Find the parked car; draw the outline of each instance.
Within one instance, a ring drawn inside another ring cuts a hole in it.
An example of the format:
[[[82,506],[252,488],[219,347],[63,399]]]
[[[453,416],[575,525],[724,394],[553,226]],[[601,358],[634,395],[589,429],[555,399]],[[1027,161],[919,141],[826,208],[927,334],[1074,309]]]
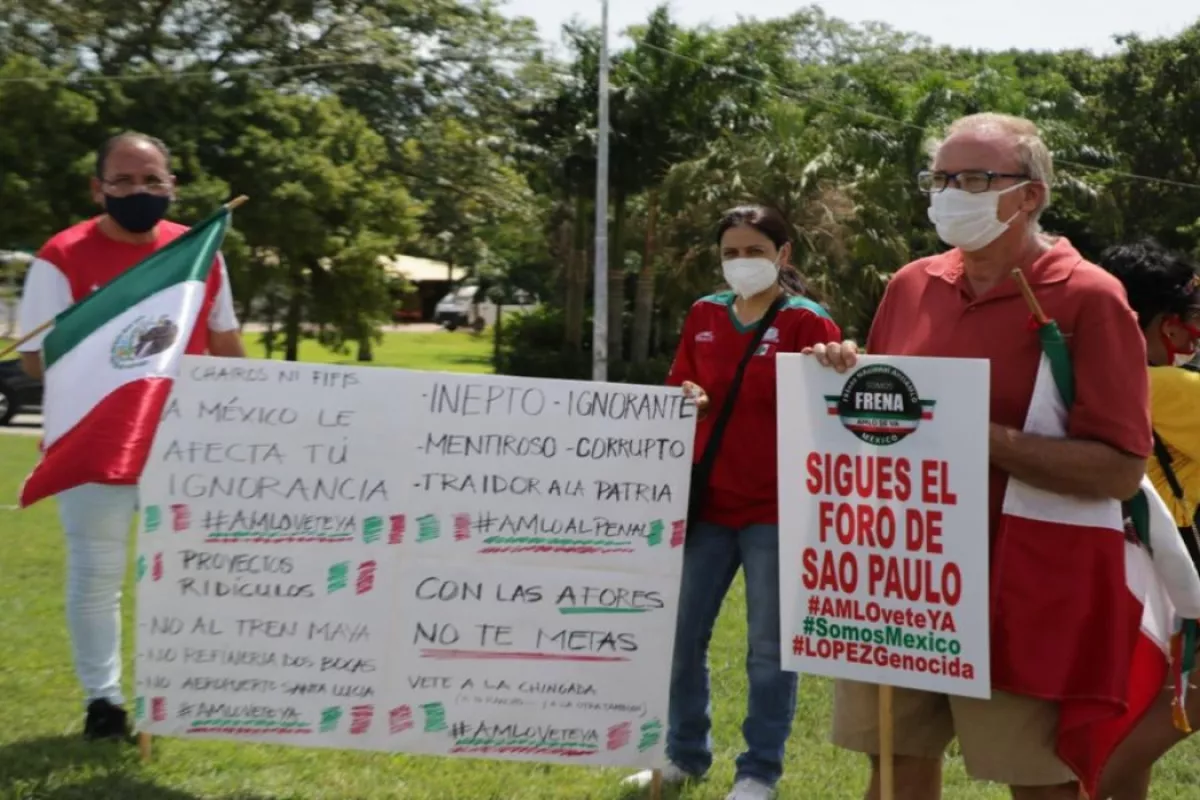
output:
[[[434,322],[451,331],[463,326],[479,332],[496,321],[497,307],[480,288],[478,284],[470,283],[455,288],[441,299],[435,309]],[[527,292],[518,289],[513,292],[512,303],[503,306],[506,313],[531,309],[536,306],[536,299]]]
[[[442,326],[448,330],[453,331],[460,327],[471,327],[476,330],[481,330],[486,325],[481,315],[474,313],[475,300],[479,287],[473,283],[453,289],[438,302],[435,309],[434,322]]]
[[[41,413],[43,400],[43,384],[41,380],[30,377],[22,370],[20,359],[0,361],[0,425],[8,425],[14,416],[20,413]]]

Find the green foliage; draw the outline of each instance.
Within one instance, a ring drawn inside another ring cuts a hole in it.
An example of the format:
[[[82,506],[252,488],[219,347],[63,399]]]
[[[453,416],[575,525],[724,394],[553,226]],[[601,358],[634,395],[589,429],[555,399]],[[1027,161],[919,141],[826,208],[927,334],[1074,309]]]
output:
[[[368,355],[380,324],[391,319],[395,292],[379,265],[380,257],[403,253],[433,255],[489,273],[546,272],[546,243],[538,234],[542,205],[510,162],[518,74],[510,65],[529,62],[537,40],[529,21],[509,21],[485,0],[437,0],[432,3],[283,0],[256,5],[224,0],[35,3],[30,0],[0,0],[0,157],[1,247],[35,248],[56,230],[96,212],[87,188],[93,152],[107,135],[130,128],[156,135],[171,146],[181,190],[174,216],[185,221],[197,219],[234,194],[249,194],[225,249],[241,311],[283,326],[281,347],[295,358],[302,337],[311,334],[336,349],[354,341]],[[537,70],[519,71],[532,81]]]
[[[985,53],[944,48],[884,26],[847,24],[811,6],[781,20],[744,22],[727,29],[679,29],[661,9],[632,34],[632,45],[613,55],[613,204],[610,229],[609,342],[611,369],[619,369],[622,353],[666,359],[689,303],[718,283],[719,263],[711,234],[721,211],[738,203],[759,202],[778,207],[794,225],[795,263],[850,336],[864,337],[889,276],[904,264],[942,249],[926,214],[927,200],[915,190],[915,173],[927,164],[928,146],[954,118],[982,111],[1005,112],[1035,119],[1056,158],[1057,177],[1043,227],[1069,237],[1087,256],[1120,239],[1151,234],[1181,249],[1200,252],[1200,149],[1200,24],[1172,39],[1123,41],[1124,50],[1106,58],[1087,53]],[[596,62],[593,32],[572,30],[573,59],[559,94],[542,98],[528,140],[548,163],[540,172],[557,194],[559,215],[550,234],[578,244],[590,238]],[[577,257],[563,259],[564,306],[570,315],[573,292],[588,284]],[[566,324],[563,337],[569,349],[587,339]],[[634,298],[625,291],[630,270],[639,273]]]
[[[530,313],[504,320],[501,334],[500,358],[496,372],[527,377],[543,377],[584,380],[591,376],[591,352],[575,352],[562,348],[565,322],[563,310],[552,307],[544,307]]]

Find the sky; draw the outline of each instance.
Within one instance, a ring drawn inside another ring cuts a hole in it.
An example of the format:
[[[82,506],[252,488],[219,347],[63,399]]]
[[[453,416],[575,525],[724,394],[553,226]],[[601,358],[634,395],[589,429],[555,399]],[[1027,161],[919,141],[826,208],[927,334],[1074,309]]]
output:
[[[1145,37],[1171,36],[1200,19],[1200,4],[1193,0],[999,0],[987,4],[961,0],[817,0],[828,15],[854,22],[877,20],[899,29],[925,34],[937,43],[994,51],[1012,48],[1040,50],[1085,48],[1101,54],[1116,49],[1111,37],[1119,33],[1137,33]],[[736,23],[739,13],[762,20],[786,16],[813,0],[756,0],[743,6],[735,0],[669,0],[673,13],[684,25]],[[544,38],[557,43],[562,24],[575,17],[599,25],[601,0],[502,0],[509,14],[534,18]],[[609,0],[610,28],[615,38],[618,31],[644,21],[661,0]]]

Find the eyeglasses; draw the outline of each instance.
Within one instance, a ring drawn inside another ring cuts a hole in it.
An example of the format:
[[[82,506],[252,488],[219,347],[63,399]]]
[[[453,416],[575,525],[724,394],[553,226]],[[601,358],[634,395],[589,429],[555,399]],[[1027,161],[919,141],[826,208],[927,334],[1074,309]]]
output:
[[[141,190],[151,195],[162,196],[169,194],[173,188],[173,182],[169,179],[163,179],[152,176],[139,182],[131,178],[123,177],[111,181],[102,179],[101,183],[108,193],[117,197],[129,196]]]
[[[924,170],[918,173],[917,180],[920,191],[931,194],[942,192],[952,184],[958,188],[969,193],[980,193],[988,191],[995,179],[1019,179],[1030,180],[1030,175],[1022,173],[1001,173],[978,170],[966,170],[954,173]]]

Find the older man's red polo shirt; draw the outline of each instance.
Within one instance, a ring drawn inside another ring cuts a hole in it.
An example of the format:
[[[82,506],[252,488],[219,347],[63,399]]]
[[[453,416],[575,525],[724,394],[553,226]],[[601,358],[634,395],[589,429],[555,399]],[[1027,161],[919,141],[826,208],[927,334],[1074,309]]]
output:
[[[866,350],[872,354],[990,359],[991,369],[991,421],[1017,429],[1023,429],[1042,353],[1029,310],[1016,284],[1010,278],[977,299],[964,276],[962,252],[957,249],[912,263],[898,271],[891,280],[870,331]],[[1129,309],[1123,287],[1114,277],[1084,259],[1066,239],[1062,238],[1027,270],[1026,276],[1046,314],[1057,321],[1066,337],[1073,359],[1076,397],[1068,418],[1068,435],[1073,438],[1096,440],[1142,458],[1152,453],[1145,343],[1134,313]],[[990,531],[995,537],[1008,475],[993,466],[990,472]]]

